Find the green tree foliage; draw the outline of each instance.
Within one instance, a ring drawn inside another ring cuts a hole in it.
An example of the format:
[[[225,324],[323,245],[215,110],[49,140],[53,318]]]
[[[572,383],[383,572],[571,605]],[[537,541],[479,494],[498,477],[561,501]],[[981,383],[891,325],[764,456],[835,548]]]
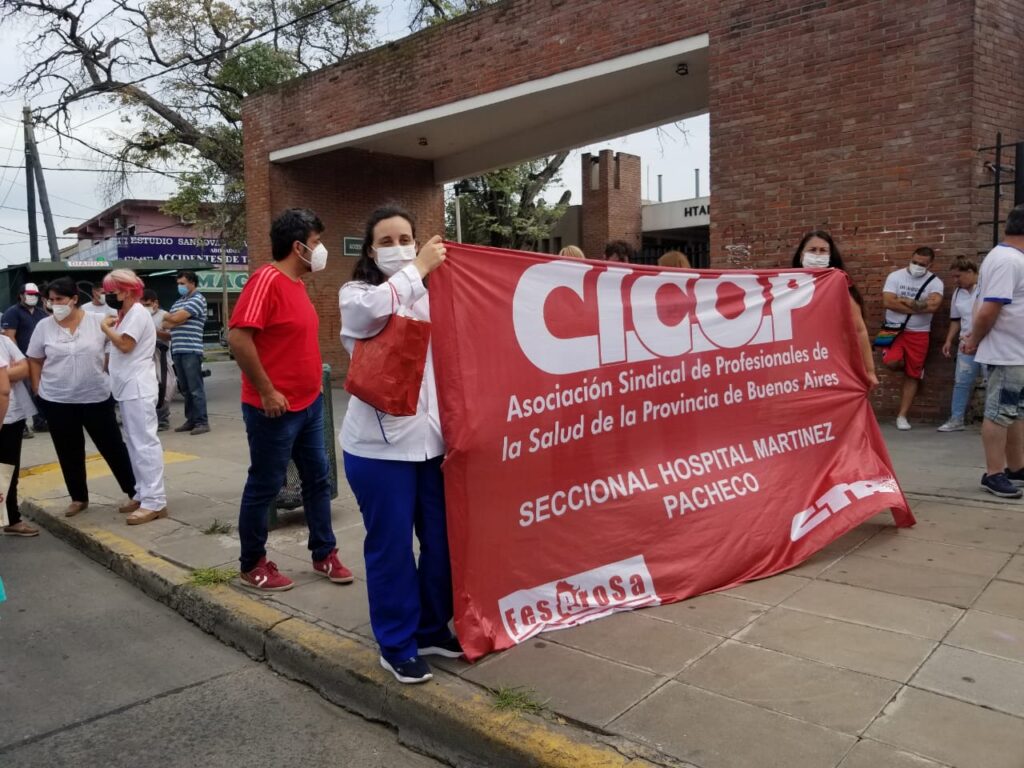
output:
[[[174,174],[179,188],[167,211],[223,232],[234,243],[244,237],[244,210],[241,100],[248,94],[335,62],[370,46],[376,8],[343,0],[320,2],[310,0],[115,0],[99,5],[89,0],[1,0],[0,20],[29,20],[35,33],[26,49],[27,70],[8,91],[26,95],[58,89],[59,98],[37,110],[37,120],[60,133],[65,140],[84,141],[71,133],[71,105],[99,101],[119,112],[126,129],[114,136],[114,150],[89,146],[110,161],[111,170],[124,172],[138,167],[163,169],[187,167],[188,173]]]
[[[568,206],[570,194],[567,190],[557,203],[551,205],[541,196],[544,189],[553,182],[558,181],[558,171],[569,153],[564,152],[467,179],[458,185],[462,240],[469,243],[525,250],[532,250],[539,241],[549,235],[552,227],[564,214]],[[447,205],[447,225],[449,236],[455,236],[454,197]]]

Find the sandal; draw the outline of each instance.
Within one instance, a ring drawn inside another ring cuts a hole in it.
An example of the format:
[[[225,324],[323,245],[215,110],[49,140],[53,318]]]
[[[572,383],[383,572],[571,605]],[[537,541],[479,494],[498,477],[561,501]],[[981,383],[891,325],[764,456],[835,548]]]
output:
[[[66,509],[64,513],[64,517],[71,517],[75,516],[88,508],[88,502],[72,501]]]
[[[118,512],[122,514],[128,514],[138,510],[141,506],[141,501],[129,499],[127,502],[118,507]]]
[[[167,517],[167,507],[160,510],[152,510],[140,508],[130,514],[126,520],[127,525],[137,525],[146,523],[159,518]]]
[[[39,530],[21,520],[20,522],[6,526],[2,529],[3,535],[27,537],[34,537],[39,535]]]

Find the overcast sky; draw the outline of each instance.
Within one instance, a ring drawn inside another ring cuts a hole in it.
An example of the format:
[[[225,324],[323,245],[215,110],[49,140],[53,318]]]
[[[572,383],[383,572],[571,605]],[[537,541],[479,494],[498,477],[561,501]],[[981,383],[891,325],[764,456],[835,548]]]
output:
[[[563,184],[550,190],[547,196],[556,200],[564,189],[571,189],[573,203],[579,203],[579,154],[607,149],[639,155],[642,159],[644,198],[656,199],[658,173],[663,176],[663,199],[670,200],[694,196],[694,168],[700,168],[702,194],[708,194],[709,122],[706,114],[675,126],[639,133],[575,150],[563,167]],[[0,265],[22,263],[29,259],[23,139],[21,120],[22,98],[0,96],[0,166],[18,166],[14,168],[0,167]],[[49,170],[45,176],[58,237],[66,227],[83,222],[123,197],[163,199],[173,191],[173,182],[155,174],[133,174],[130,179],[130,188],[122,194],[110,194],[108,173]],[[63,149],[55,134],[37,129],[37,140],[44,168],[104,168],[103,159],[80,144],[65,142]],[[108,145],[110,132],[125,128],[112,108],[98,101],[73,112],[73,135],[95,145]],[[5,88],[25,69],[25,55],[21,49],[28,32],[25,27],[5,21],[0,28],[0,81]],[[380,11],[378,33],[381,42],[408,35],[409,13],[405,0],[384,0],[378,3]],[[37,214],[41,258],[48,258],[41,211]],[[48,104],[57,94],[53,93],[31,96],[32,105]],[[73,238],[58,240],[63,245],[73,242]]]

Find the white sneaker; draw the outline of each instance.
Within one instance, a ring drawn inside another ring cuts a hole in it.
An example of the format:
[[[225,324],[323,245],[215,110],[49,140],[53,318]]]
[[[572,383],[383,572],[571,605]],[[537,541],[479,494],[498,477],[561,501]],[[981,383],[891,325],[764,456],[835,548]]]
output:
[[[964,422],[961,420],[952,418],[937,428],[937,431],[942,432],[946,432],[965,431]]]
[[[897,416],[896,423],[897,429],[905,431],[905,430],[909,430],[912,428],[910,423],[906,418],[902,416]]]

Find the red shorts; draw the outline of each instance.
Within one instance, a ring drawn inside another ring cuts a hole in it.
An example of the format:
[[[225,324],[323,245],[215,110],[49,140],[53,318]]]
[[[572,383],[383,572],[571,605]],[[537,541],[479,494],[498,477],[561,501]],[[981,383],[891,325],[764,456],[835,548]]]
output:
[[[902,359],[904,363],[904,373],[911,378],[922,379],[925,359],[928,351],[930,332],[903,332],[898,335],[892,345],[887,348],[882,357],[883,363],[890,364]]]

